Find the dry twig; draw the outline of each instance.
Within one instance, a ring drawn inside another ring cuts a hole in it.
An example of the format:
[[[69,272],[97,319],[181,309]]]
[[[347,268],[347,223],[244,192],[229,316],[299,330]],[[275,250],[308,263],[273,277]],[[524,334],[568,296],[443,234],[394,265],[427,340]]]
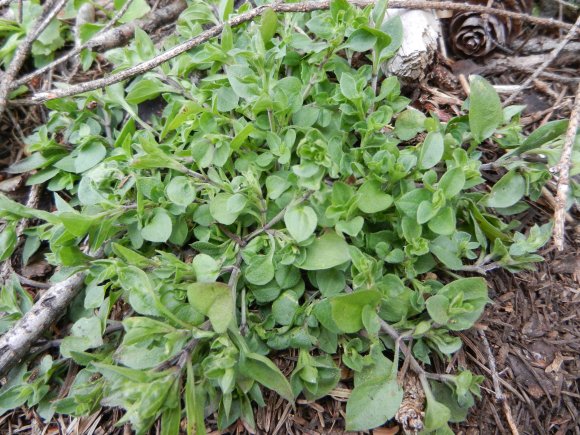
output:
[[[569,179],[570,163],[573,145],[575,141],[578,128],[580,113],[580,84],[577,89],[574,106],[571,115],[559,163],[557,167],[559,172],[556,199],[556,206],[554,216],[555,225],[554,232],[554,244],[559,251],[564,250],[565,221],[566,213],[566,208],[569,186]]]
[[[477,331],[484,345],[487,356],[488,363],[491,374],[494,387],[495,397],[496,403],[502,403],[502,407],[508,424],[513,435],[519,435],[519,432],[515,423],[510,409],[508,405],[504,394],[501,387],[501,380],[497,371],[496,361],[485,333],[482,329]]]
[[[140,20],[124,24],[116,28],[113,27],[126,11],[133,0],[129,0],[123,6],[107,24],[89,40],[83,44],[73,49],[66,54],[60,57],[49,64],[30,73],[14,81],[11,88],[15,88],[26,83],[74,57],[80,53],[83,49],[109,49],[120,45],[132,36],[136,27],[140,27],[146,31],[150,31],[175,19],[186,8],[186,3],[182,0],[177,0],[164,8],[151,13],[146,17]]]
[[[33,43],[40,35],[53,19],[66,4],[66,0],[54,0],[46,4],[43,13],[39,18],[31,32],[27,34],[24,40],[19,46],[5,73],[0,80],[0,119],[7,106],[7,100],[8,94],[11,88],[11,83],[22,67],[25,61],[29,51]]]
[[[520,94],[522,90],[527,88],[533,81],[539,77],[542,73],[556,58],[569,41],[575,36],[580,25],[580,14],[575,23],[561,42],[550,54],[545,60],[523,84],[504,102],[504,106],[506,106],[513,102],[518,95]]]
[[[497,374],[496,362],[488,340],[483,330],[478,330],[478,333],[485,347],[486,352],[490,371],[491,371],[493,384],[494,386],[495,398],[497,402],[502,402],[505,398],[500,385],[500,379],[498,373]]]
[[[269,5],[262,5],[231,19],[226,23],[219,24],[151,59],[128,69],[104,78],[60,89],[55,89],[35,94],[29,99],[16,101],[17,104],[37,104],[53,99],[76,95],[108,86],[147,72],[172,59],[200,45],[214,37],[219,36],[226,25],[232,28],[252,20],[261,15],[270,8],[279,13],[303,13],[328,9],[330,5],[330,0],[308,1],[300,3],[276,3]],[[576,28],[567,23],[551,19],[540,18],[525,14],[476,5],[455,3],[448,1],[441,2],[418,0],[390,0],[389,9],[431,9],[440,10],[469,11],[492,14],[511,18],[538,25],[568,30],[574,29],[571,34],[576,33]],[[351,0],[350,3],[358,7],[366,7],[374,4],[376,0]]]

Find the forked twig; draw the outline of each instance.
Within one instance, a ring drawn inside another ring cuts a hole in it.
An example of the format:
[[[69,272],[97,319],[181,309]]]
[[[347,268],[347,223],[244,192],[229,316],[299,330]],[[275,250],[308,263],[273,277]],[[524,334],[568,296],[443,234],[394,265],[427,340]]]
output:
[[[569,188],[569,176],[570,170],[572,149],[574,144],[578,128],[580,113],[580,84],[577,89],[574,106],[571,115],[564,143],[562,149],[561,157],[558,166],[559,175],[557,187],[556,204],[554,215],[555,226],[554,231],[554,244],[559,251],[564,250],[565,223],[566,217],[566,206]]]

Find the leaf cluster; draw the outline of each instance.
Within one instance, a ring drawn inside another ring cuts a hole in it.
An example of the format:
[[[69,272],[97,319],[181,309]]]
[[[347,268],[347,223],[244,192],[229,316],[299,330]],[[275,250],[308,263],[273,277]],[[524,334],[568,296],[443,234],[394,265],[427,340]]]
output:
[[[526,137],[521,132],[518,106],[502,109],[496,92],[482,77],[473,77],[465,114],[445,122],[410,107],[395,77],[381,77],[379,65],[395,53],[403,32],[397,19],[384,20],[385,2],[359,11],[343,0],[334,0],[329,11],[280,16],[269,10],[259,20],[231,30],[227,25],[219,37],[134,80],[77,97],[49,102],[50,118],[28,141],[30,156],[9,169],[14,173],[34,171],[27,184],[45,183],[54,196],[55,212],[30,209],[0,196],[0,215],[6,222],[0,237],[0,254],[4,259],[15,253],[17,219],[30,217],[41,223],[28,229],[22,252],[23,264],[39,252],[58,268],[54,282],[82,269],[88,272],[85,288],[68,313],[73,326],[60,345],[60,356],[40,368],[42,384],[35,391],[29,380],[36,368],[17,367],[0,393],[0,408],[40,404],[45,419],[56,412],[77,416],[91,413],[102,404],[122,407],[137,433],[144,433],[160,417],[163,433],[176,434],[184,417],[188,432],[205,433],[204,417],[215,412],[220,430],[240,419],[254,426],[253,406],[265,404],[260,384],[290,401],[302,394],[310,401],[327,395],[341,379],[335,355],[354,372],[354,388],[347,404],[347,429],[366,431],[394,417],[404,394],[398,382],[400,343],[384,333],[382,321],[412,340],[411,356],[428,365],[434,356],[446,359],[462,346],[456,332],[473,327],[488,301],[485,279],[460,277],[462,271],[493,266],[519,271],[542,259],[535,253],[549,238],[551,225],[523,227],[517,219],[538,196],[549,176],[548,163],[530,163],[524,156],[560,149],[565,122],[550,123]],[[424,384],[427,400],[425,431],[447,430],[447,423],[463,419],[478,393],[481,379],[466,371]],[[176,36],[165,41],[167,47],[198,34],[206,24],[223,22],[234,11],[231,0],[212,4],[194,1],[179,19]],[[106,53],[118,70],[155,56],[157,49],[144,31],[137,31],[133,45]],[[15,280],[2,287],[2,327],[4,331],[30,308],[30,299]],[[489,190],[477,145],[488,140],[507,150],[497,167],[502,176]],[[60,369],[69,358],[81,367],[67,397],[56,399]],[[299,358],[287,378],[275,364],[276,352],[294,348]],[[122,321],[123,332],[114,327],[115,306],[130,307]],[[352,59],[361,52],[369,63],[354,69]],[[104,258],[98,260],[82,252],[104,249]]]

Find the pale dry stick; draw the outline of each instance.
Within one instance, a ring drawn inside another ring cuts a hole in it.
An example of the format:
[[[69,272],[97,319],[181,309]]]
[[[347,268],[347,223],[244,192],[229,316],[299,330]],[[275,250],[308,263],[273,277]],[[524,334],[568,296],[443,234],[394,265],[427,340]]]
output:
[[[40,298],[26,314],[8,331],[0,337],[0,377],[5,376],[11,368],[25,357],[30,349],[50,327],[54,323],[63,315],[74,298],[82,288],[87,272],[81,270],[63,281],[52,286],[42,294]],[[102,249],[97,252],[96,257],[102,256]]]
[[[111,48],[120,44],[124,40],[129,38],[134,32],[135,27],[141,27],[150,30],[175,18],[185,9],[186,5],[183,0],[179,0],[151,14],[147,18],[127,23],[113,29],[113,27],[126,11],[133,0],[128,0],[123,6],[107,24],[89,40],[83,44],[73,49],[66,54],[47,65],[32,72],[14,81],[12,88],[28,83],[34,78],[39,76],[72,58],[77,55],[84,49],[88,48],[92,49]]]
[[[556,206],[554,214],[554,244],[559,251],[564,250],[565,226],[566,208],[569,186],[569,174],[570,170],[572,149],[576,138],[580,114],[580,84],[577,89],[574,106],[571,115],[559,163],[557,167],[559,172],[556,194]]]
[[[546,59],[522,85],[503,103],[504,107],[512,103],[518,95],[538,78],[542,73],[558,56],[566,45],[576,34],[580,25],[580,14],[576,21],[558,46],[556,46]]]
[[[519,435],[519,432],[513,420],[513,417],[505,396],[501,387],[501,380],[497,371],[497,367],[495,359],[485,332],[482,330],[478,330],[478,333],[484,345],[487,356],[489,367],[492,377],[492,381],[494,386],[494,390],[496,403],[501,403],[507,421],[513,435]]]
[[[217,25],[149,60],[120,72],[104,78],[60,89],[56,88],[47,91],[34,94],[31,99],[23,99],[14,102],[17,104],[37,104],[53,99],[76,95],[108,86],[144,73],[188,51],[221,34],[226,25],[232,28],[253,20],[264,13],[268,8],[280,13],[304,13],[329,9],[330,5],[330,0],[308,1],[300,3],[276,3],[269,5],[262,5],[231,19],[226,23]],[[425,9],[467,11],[492,14],[516,19],[538,25],[568,30],[574,27],[569,24],[551,19],[534,17],[530,15],[476,5],[456,3],[448,1],[443,2],[419,0],[390,0],[389,9]],[[351,4],[358,7],[374,6],[375,0],[350,0]]]
[[[555,213],[557,206],[556,200],[553,195],[551,191],[545,186],[541,188],[541,198],[545,199],[548,204],[552,209]],[[570,224],[574,224],[576,222],[569,212],[565,212],[565,218],[566,222]]]
[[[26,36],[17,49],[7,69],[0,82],[0,118],[1,118],[7,106],[7,98],[11,87],[11,83],[22,67],[28,55],[30,49],[33,43],[65,5],[67,0],[55,0],[46,4],[43,15],[39,18],[34,27]]]
[[[490,370],[491,371],[494,388],[496,402],[504,401],[505,397],[501,388],[499,375],[497,372],[496,362],[488,340],[483,330],[478,330],[478,333],[484,345],[486,352]]]

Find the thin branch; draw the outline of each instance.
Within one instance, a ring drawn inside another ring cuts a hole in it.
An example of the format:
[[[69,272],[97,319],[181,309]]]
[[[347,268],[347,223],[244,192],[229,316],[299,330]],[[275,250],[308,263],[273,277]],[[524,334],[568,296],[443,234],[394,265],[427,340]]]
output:
[[[493,262],[486,265],[480,265],[476,264],[472,265],[466,265],[462,266],[460,270],[466,272],[474,272],[483,275],[485,275],[490,271],[498,268],[502,266],[497,262]]]
[[[280,13],[304,13],[329,9],[330,5],[330,0],[308,1],[300,3],[276,3],[269,5],[262,5],[231,19],[226,23],[219,24],[151,59],[128,69],[101,79],[83,83],[61,89],[55,88],[48,91],[34,94],[31,99],[16,100],[16,104],[37,104],[53,99],[76,95],[105,87],[147,72],[221,34],[226,25],[233,28],[250,21],[263,14],[268,8]],[[552,19],[540,18],[525,14],[470,4],[464,4],[447,1],[442,2],[418,0],[390,0],[389,9],[424,9],[468,11],[498,15],[542,26],[569,30],[574,27],[569,24]],[[374,4],[376,0],[350,0],[351,4],[358,7],[366,7]]]
[[[580,14],[575,23],[562,40],[560,44],[556,47],[554,49],[545,60],[534,72],[502,105],[506,106],[513,102],[518,95],[531,84],[532,84],[534,80],[538,78],[549,65],[555,60],[566,45],[577,33],[578,28],[580,25]]]
[[[15,88],[21,85],[29,82],[34,78],[43,74],[47,71],[67,61],[78,54],[83,50],[87,48],[92,49],[109,49],[121,44],[132,36],[136,27],[149,31],[174,19],[185,9],[186,5],[183,0],[179,0],[162,9],[148,15],[146,19],[139,20],[127,23],[113,29],[113,27],[126,11],[133,0],[128,0],[123,6],[106,25],[89,40],[83,44],[73,49],[66,54],[47,65],[14,81],[11,88]]]
[[[30,49],[33,43],[40,35],[64,6],[67,0],[55,0],[46,4],[43,13],[36,23],[33,29],[26,36],[22,42],[18,47],[5,73],[2,77],[0,83],[0,119],[7,106],[7,99],[11,86],[12,82],[22,67],[28,55]]]
[[[559,175],[557,187],[556,206],[554,216],[555,223],[554,234],[554,243],[559,252],[564,249],[566,207],[569,187],[569,175],[571,163],[571,157],[573,145],[575,141],[578,128],[580,113],[580,84],[577,89],[574,106],[571,115],[562,151],[560,160],[558,165]]]
[[[487,355],[488,362],[490,371],[491,371],[493,384],[494,386],[495,398],[498,403],[504,401],[505,397],[501,388],[499,375],[498,375],[496,366],[496,362],[488,340],[483,330],[478,330],[478,333],[484,345]]]
[[[51,287],[50,283],[41,282],[27,278],[21,275],[17,274],[15,274],[18,279],[20,283],[20,284],[36,288],[45,289],[47,289]]]

